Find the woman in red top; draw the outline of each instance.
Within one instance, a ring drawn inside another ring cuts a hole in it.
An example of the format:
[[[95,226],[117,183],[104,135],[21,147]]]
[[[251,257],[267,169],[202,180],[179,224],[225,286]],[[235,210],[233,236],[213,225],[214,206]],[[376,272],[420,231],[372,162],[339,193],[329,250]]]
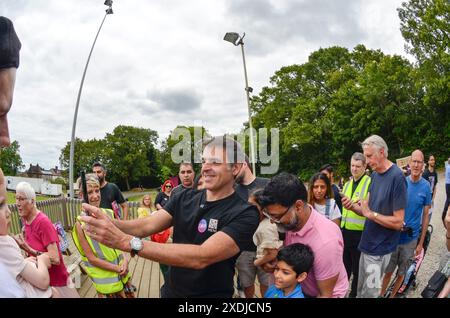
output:
[[[80,297],[74,288],[67,287],[70,282],[68,273],[63,261],[63,257],[59,248],[59,240],[57,232],[50,219],[42,212],[38,210],[35,203],[36,197],[34,190],[31,185],[25,182],[20,182],[16,188],[16,204],[18,209],[19,215],[22,219],[24,226],[24,230],[25,240],[17,236],[17,241],[22,249],[30,255],[34,256],[46,253],[49,257],[52,265],[49,270],[50,280],[50,285],[59,293],[58,297],[67,298],[71,298]]]

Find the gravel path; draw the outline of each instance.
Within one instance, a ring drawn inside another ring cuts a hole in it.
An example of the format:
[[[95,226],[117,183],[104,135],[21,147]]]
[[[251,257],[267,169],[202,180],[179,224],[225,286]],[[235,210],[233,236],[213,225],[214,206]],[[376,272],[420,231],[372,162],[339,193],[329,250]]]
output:
[[[435,198],[433,215],[430,223],[433,225],[434,229],[428,250],[417,276],[417,287],[414,289],[410,289],[408,298],[421,298],[420,294],[425,287],[429,279],[438,268],[442,256],[447,252],[446,245],[445,230],[441,219],[442,211],[443,210],[446,197],[445,190],[445,179],[443,171],[438,173],[437,192]]]

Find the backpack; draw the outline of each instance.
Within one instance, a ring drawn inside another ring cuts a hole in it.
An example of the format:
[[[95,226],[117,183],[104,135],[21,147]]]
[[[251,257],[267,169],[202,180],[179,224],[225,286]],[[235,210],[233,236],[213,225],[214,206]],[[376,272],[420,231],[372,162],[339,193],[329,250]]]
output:
[[[65,253],[67,250],[69,246],[69,242],[64,229],[60,221],[57,221],[57,222],[53,224],[57,233],[59,237],[59,246],[61,253]]]

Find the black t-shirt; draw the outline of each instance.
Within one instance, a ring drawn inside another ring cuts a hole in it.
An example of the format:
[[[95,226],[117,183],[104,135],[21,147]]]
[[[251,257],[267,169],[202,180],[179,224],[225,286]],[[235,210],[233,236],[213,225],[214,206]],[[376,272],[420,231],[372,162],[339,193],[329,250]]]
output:
[[[342,214],[342,206],[341,197],[339,193],[339,189],[334,183],[332,186],[332,189],[334,196],[335,201],[339,208]]]
[[[117,204],[121,204],[125,202],[125,200],[118,186],[113,183],[108,182],[105,186],[100,189],[101,195],[101,200],[100,207],[102,208],[114,210],[112,204],[115,200]]]
[[[269,183],[270,179],[257,177],[256,178],[253,182],[248,185],[236,184],[235,186],[235,190],[238,194],[244,201],[248,201],[250,195],[255,191],[263,188]]]
[[[173,218],[173,243],[200,245],[217,232],[221,231],[230,236],[241,250],[251,241],[259,223],[259,214],[256,208],[244,201],[235,193],[221,200],[210,202],[206,202],[206,190],[199,191],[183,191],[171,199],[164,208]],[[168,282],[164,285],[164,293],[169,297],[232,297],[234,290],[233,286],[234,268],[238,254],[228,259],[199,270],[170,266]]]
[[[422,177],[430,183],[431,191],[433,193],[435,188],[438,181],[438,176],[435,170],[432,172],[431,172],[427,169],[426,169],[422,176]]]
[[[183,184],[181,184],[177,186],[172,190],[169,200],[173,197],[179,193],[180,193],[185,190],[191,190],[194,188],[187,188],[182,185]]]
[[[164,193],[162,191],[158,193],[155,199],[155,206],[156,208],[156,204],[160,204],[163,208],[166,205],[169,200],[169,196]]]
[[[268,183],[269,183],[270,179],[257,177],[256,178],[253,182],[248,185],[236,184],[235,186],[235,190],[238,195],[245,201],[248,201],[250,195],[257,190],[264,188]],[[247,251],[256,251],[257,249],[256,245],[254,244],[253,240],[251,240],[248,245],[242,250]]]

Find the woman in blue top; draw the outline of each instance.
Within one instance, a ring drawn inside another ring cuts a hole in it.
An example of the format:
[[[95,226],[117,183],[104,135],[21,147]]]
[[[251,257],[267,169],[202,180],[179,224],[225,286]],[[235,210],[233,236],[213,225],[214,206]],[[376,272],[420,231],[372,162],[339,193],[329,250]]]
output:
[[[278,253],[277,258],[277,264],[274,271],[275,280],[275,284],[269,287],[264,296],[266,298],[305,298],[301,288],[300,283],[305,280],[312,267],[314,260],[314,256],[312,251],[309,246],[297,243],[282,248]]]

